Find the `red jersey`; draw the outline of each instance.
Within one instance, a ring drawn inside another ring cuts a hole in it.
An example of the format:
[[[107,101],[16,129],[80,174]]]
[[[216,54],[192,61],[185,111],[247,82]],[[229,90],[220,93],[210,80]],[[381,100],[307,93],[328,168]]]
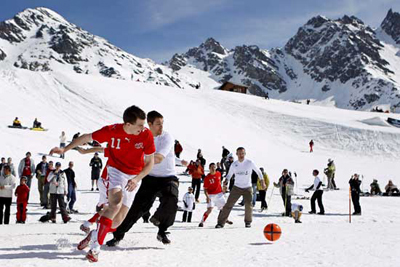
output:
[[[31,170],[31,162],[29,158],[25,158],[25,164],[22,174],[22,176],[30,176],[32,175]]]
[[[204,182],[204,186],[203,184],[204,189],[206,189],[208,194],[212,195],[221,193],[222,192],[221,181],[221,176],[220,172],[216,172],[215,174],[209,174],[205,177]]]
[[[26,184],[24,185],[20,185],[17,187],[15,192],[17,196],[17,203],[26,203],[28,200],[28,195],[30,190],[28,186]]]
[[[108,142],[107,150],[106,148],[108,158],[107,165],[113,167],[126,174],[132,175],[136,175],[140,173],[144,166],[144,155],[151,155],[156,151],[153,136],[150,130],[146,128],[138,135],[127,134],[123,128],[123,124],[116,124],[114,125],[106,126],[92,134],[92,139],[101,143]]]

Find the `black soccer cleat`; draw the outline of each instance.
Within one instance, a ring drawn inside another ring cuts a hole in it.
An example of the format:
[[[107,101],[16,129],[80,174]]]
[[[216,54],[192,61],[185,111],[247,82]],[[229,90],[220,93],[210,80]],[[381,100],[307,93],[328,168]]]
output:
[[[168,237],[167,235],[171,233],[167,232],[159,232],[157,235],[157,240],[161,242],[165,245],[167,245],[171,243],[171,241]]]
[[[120,239],[116,239],[115,237],[110,240],[106,242],[106,245],[109,247],[114,247],[118,245],[121,240]]]
[[[214,227],[217,228],[223,228],[224,226],[220,224],[218,224]]]
[[[251,223],[247,222],[245,224],[246,229],[247,228],[251,228]]]
[[[159,226],[161,222],[156,218],[153,216],[150,218],[150,222],[153,223],[154,226],[158,227]]]

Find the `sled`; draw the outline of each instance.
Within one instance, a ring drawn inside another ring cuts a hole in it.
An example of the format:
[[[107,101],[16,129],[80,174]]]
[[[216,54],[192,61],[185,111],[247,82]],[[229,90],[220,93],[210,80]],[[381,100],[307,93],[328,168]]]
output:
[[[29,128],[30,130],[35,131],[48,131],[48,129],[40,128]]]
[[[20,126],[16,126],[8,125],[8,128],[19,129],[26,129],[29,127]]]

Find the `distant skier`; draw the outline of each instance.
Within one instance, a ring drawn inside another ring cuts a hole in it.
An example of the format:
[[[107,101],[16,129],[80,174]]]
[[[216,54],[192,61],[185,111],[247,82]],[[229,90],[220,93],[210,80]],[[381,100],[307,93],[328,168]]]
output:
[[[313,149],[314,143],[312,139],[309,143],[310,149],[310,153],[314,152],[313,151]]]
[[[311,211],[308,213],[313,214],[315,214],[316,213],[315,202],[317,199],[320,212],[317,214],[323,215],[326,213],[325,212],[322,200],[323,191],[322,188],[322,182],[318,176],[319,175],[319,171],[318,170],[314,170],[313,173],[314,179],[314,183],[310,187],[305,190],[307,192],[312,189],[315,190],[311,198]]]
[[[354,212],[353,215],[361,215],[361,207],[359,202],[360,198],[361,188],[360,190],[361,181],[359,180],[359,176],[358,174],[354,174],[350,179],[349,182],[351,190],[351,196],[354,208]]]
[[[381,195],[382,193],[382,192],[379,185],[377,180],[375,179],[373,179],[373,181],[370,185],[370,194],[373,195]]]

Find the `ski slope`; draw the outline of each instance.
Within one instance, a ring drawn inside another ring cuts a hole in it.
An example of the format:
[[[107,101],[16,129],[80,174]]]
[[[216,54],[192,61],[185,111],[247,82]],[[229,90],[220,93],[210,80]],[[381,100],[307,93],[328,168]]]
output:
[[[0,70],[0,131],[0,156],[13,157],[15,165],[30,150],[37,165],[42,155],[57,145],[61,131],[65,131],[69,140],[75,132],[91,132],[104,125],[122,121],[121,115],[126,107],[136,104],[146,111],[157,109],[165,118],[164,128],[180,141],[184,149],[182,157],[188,160],[195,158],[197,149],[201,148],[208,163],[220,160],[223,145],[233,152],[238,145],[247,148],[247,157],[266,170],[272,181],[277,181],[284,167],[298,174],[296,181],[296,194],[310,196],[302,190],[313,183],[312,169],[324,170],[328,158],[334,159],[337,167],[336,180],[342,190],[325,192],[323,197],[327,216],[320,216],[304,214],[301,225],[280,216],[283,206],[278,190],[270,188],[267,193],[267,201],[271,196],[269,212],[259,213],[259,202],[255,210],[252,228],[246,229],[243,222],[244,212],[242,207],[236,206],[229,217],[235,223],[223,229],[214,229],[218,212],[214,210],[202,230],[197,226],[206,207],[205,198],[201,195],[201,203],[196,206],[192,223],[181,223],[182,212],[178,212],[175,225],[171,229],[172,246],[164,246],[155,239],[157,228],[138,222],[117,249],[103,249],[98,266],[208,266],[212,264],[220,266],[290,266],[294,264],[301,266],[398,266],[400,260],[395,253],[399,248],[400,234],[398,209],[400,198],[371,197],[361,199],[363,215],[348,223],[348,180],[355,171],[363,175],[363,189],[368,190],[372,179],[378,179],[382,189],[389,178],[399,185],[400,129],[385,125],[388,116],[400,119],[399,115],[352,111],[320,106],[298,104],[215,90],[180,89],[156,85],[61,72],[38,73],[22,70]],[[0,265],[5,266],[86,266],[83,253],[75,249],[76,244],[84,237],[79,230],[80,223],[91,215],[98,197],[96,192],[90,192],[90,155],[81,155],[71,150],[64,160],[53,157],[48,159],[62,162],[64,168],[70,160],[74,161],[78,185],[77,208],[81,214],[73,215],[73,222],[66,224],[50,224],[42,224],[36,221],[46,212],[38,207],[37,183],[32,183],[32,202],[29,206],[27,225],[14,225],[15,206],[12,210],[11,225],[0,227]],[[281,239],[274,244],[269,244],[262,234],[263,227],[270,222],[278,223],[284,231]],[[6,128],[17,115],[24,126],[30,126],[36,117],[49,132],[38,132]],[[180,199],[190,184],[190,177],[180,176]],[[309,200],[292,200],[304,205],[306,213],[310,208]],[[314,153],[308,153],[308,143],[312,138],[315,144]],[[184,170],[178,167],[178,174]]]

